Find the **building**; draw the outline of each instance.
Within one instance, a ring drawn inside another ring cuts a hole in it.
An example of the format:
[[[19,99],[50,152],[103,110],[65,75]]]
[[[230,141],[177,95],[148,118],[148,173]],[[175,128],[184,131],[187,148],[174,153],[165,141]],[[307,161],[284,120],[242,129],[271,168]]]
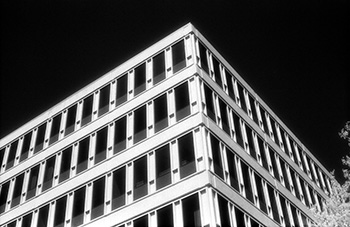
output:
[[[128,227],[151,226],[232,226],[236,227],[281,226],[310,226],[313,219],[309,209],[313,203],[320,209],[330,189],[330,174],[312,154],[214,48],[191,24],[187,24],[126,62],[56,105],[2,139],[0,143],[1,182],[0,201],[0,227],[7,227],[120,226]]]

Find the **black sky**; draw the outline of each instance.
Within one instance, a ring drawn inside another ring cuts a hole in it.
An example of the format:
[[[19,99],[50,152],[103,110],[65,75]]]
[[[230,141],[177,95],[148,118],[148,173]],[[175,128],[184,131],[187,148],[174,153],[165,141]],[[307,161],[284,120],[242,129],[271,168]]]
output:
[[[335,169],[340,172],[340,158],[349,152],[346,143],[338,137],[338,132],[350,117],[349,81],[349,40],[350,8],[347,0],[320,1],[190,1],[147,1],[65,0],[63,1],[1,1],[1,97],[0,138],[6,135],[89,83],[188,22],[192,22],[259,95],[329,170]]]

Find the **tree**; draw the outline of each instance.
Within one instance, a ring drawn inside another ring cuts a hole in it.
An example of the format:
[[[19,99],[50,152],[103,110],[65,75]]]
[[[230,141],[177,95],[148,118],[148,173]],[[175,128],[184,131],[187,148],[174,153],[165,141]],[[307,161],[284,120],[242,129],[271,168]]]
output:
[[[350,227],[350,158],[348,155],[342,158],[342,162],[345,167],[342,171],[345,179],[345,183],[341,184],[335,179],[333,170],[332,174],[333,176],[331,180],[331,191],[328,199],[324,202],[323,206],[323,210],[318,210],[316,206],[311,209],[314,215],[316,223],[312,226],[317,227]],[[350,148],[350,120],[345,125],[343,129],[339,132],[339,136],[347,141]]]

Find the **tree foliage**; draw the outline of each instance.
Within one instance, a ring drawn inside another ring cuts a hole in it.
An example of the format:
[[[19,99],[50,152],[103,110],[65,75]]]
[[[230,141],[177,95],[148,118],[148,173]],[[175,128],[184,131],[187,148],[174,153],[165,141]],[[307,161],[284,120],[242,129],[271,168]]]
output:
[[[350,227],[350,158],[348,155],[342,158],[342,162],[345,167],[343,170],[343,174],[345,179],[345,183],[341,184],[335,179],[333,170],[332,174],[333,176],[331,180],[331,192],[328,199],[324,202],[323,206],[323,210],[319,210],[315,207],[312,208],[316,223],[315,222],[314,227]],[[343,129],[339,132],[339,136],[347,141],[350,148],[350,120],[345,125]]]

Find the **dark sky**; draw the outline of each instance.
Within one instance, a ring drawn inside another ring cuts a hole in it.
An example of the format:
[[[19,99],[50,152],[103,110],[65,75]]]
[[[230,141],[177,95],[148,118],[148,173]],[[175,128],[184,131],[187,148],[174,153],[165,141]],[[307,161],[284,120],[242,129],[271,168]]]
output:
[[[349,94],[349,40],[350,8],[347,0],[318,1],[202,1],[134,1],[78,0],[46,1],[1,1],[1,100],[0,133],[1,138],[123,62],[188,22],[192,22],[199,30],[285,123],[329,170],[335,169],[340,172],[340,158],[349,152],[346,143],[338,137],[338,132],[350,118],[349,107],[350,103]]]

